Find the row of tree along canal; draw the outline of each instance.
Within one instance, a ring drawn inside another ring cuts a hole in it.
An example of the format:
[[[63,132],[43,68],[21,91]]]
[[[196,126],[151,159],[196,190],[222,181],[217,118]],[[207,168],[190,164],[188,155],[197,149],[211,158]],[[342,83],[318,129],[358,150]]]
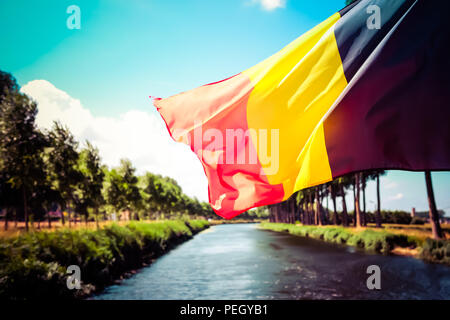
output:
[[[135,168],[129,160],[123,158],[117,168],[109,168],[102,163],[98,150],[88,140],[81,147],[67,127],[56,121],[51,130],[41,130],[36,126],[37,104],[20,91],[15,79],[8,73],[0,71],[0,211],[5,221],[4,226],[7,230],[9,221],[24,221],[27,231],[30,219],[38,223],[47,220],[50,227],[53,220],[61,220],[62,224],[70,225],[84,217],[85,221],[102,220],[113,214],[125,216],[129,219],[156,219],[178,217],[185,215],[208,217],[213,217],[214,213],[209,205],[185,194],[175,180],[148,172],[137,177]]]
[[[269,206],[270,212],[269,219],[271,222],[294,223],[298,221],[305,225],[326,225],[331,224],[336,225],[360,227],[369,225],[368,223],[374,222],[377,227],[382,227],[383,220],[390,223],[397,222],[398,215],[397,212],[392,213],[380,210],[380,175],[386,174],[384,170],[375,170],[353,173],[337,178],[330,182],[296,192],[287,200],[281,203]],[[440,215],[444,212],[438,212],[435,201],[430,171],[425,171],[425,180],[429,205],[429,221],[431,225],[433,238],[436,239],[444,239],[445,236],[440,223]],[[377,209],[373,214],[366,211],[366,185],[369,180],[376,180],[377,200]],[[353,207],[355,208],[352,214],[347,211],[346,195],[348,190],[352,191],[354,200]],[[333,205],[333,211],[328,211],[328,204],[325,209],[323,205],[323,200],[330,198]],[[338,212],[337,203],[337,198],[341,198],[342,204],[342,212]],[[410,222],[415,223],[421,223],[425,222],[418,219]]]

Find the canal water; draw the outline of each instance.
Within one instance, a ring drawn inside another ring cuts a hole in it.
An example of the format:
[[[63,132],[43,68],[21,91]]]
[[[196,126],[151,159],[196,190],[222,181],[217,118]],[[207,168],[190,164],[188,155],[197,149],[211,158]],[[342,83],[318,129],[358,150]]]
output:
[[[214,226],[202,232],[160,258],[150,266],[142,269],[135,275],[125,280],[119,285],[112,285],[92,299],[281,299],[450,299],[450,267],[425,263],[414,258],[395,256],[386,256],[361,252],[352,248],[329,244],[321,241],[293,236],[286,233],[280,233],[259,229],[257,224],[233,224]],[[366,272],[369,265],[378,265],[381,270],[381,290],[368,290],[366,283],[369,276]]]

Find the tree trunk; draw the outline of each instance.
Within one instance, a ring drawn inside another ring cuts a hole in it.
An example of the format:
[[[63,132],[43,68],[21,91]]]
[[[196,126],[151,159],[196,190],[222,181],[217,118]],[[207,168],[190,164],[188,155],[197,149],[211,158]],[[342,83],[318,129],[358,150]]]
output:
[[[376,226],[379,228],[383,227],[382,226],[381,216],[380,205],[380,179],[379,174],[378,172],[376,179],[377,198],[377,202],[376,221]]]
[[[98,214],[99,216],[98,209],[96,209],[95,214],[95,218],[97,231],[99,228],[99,221],[98,221],[99,219]]]
[[[304,226],[306,224],[305,215],[305,210],[304,201],[302,201],[304,200],[300,201],[299,205],[300,215],[301,222]]]
[[[48,228],[51,229],[51,218],[49,212],[47,212],[48,222]]]
[[[321,205],[319,197],[319,189],[317,186],[315,189],[315,209],[315,224],[318,225],[322,225]]]
[[[314,224],[314,206],[312,198],[312,195],[308,204],[308,214],[309,224],[312,225]]]
[[[304,209],[303,201],[300,201],[299,206],[298,204],[299,209],[299,213],[300,221],[303,225],[305,224]]]
[[[314,207],[313,202],[312,193],[310,190],[308,197],[308,216],[309,224],[314,224]]]
[[[315,193],[314,200],[312,206],[313,206],[314,220],[314,224],[317,225],[319,224],[318,219],[318,207],[319,207],[318,203],[317,188],[315,188]]]
[[[430,222],[432,229],[432,234],[434,239],[440,239],[444,238],[444,237],[440,224],[438,212],[437,210],[435,201],[433,188],[432,183],[431,174],[429,170],[425,171],[425,176],[427,192],[428,197]]]
[[[342,202],[343,210],[342,215],[343,225],[347,227],[349,224],[348,220],[348,216],[346,202],[344,189],[342,184],[340,183],[339,185],[342,198]]]
[[[354,181],[352,184],[352,188],[354,204],[354,209],[353,222],[353,226],[356,227],[356,184]]]
[[[294,198],[290,199],[289,200],[289,219],[290,223],[295,224],[295,213]]]
[[[323,196],[324,192],[322,186],[319,186],[319,219],[322,225],[324,225],[328,224],[327,216],[325,213],[323,202]]]
[[[333,194],[332,200],[333,204],[333,216],[335,226],[340,224],[340,220],[338,216],[337,207],[336,198],[336,194]]]
[[[63,226],[65,225],[65,221],[64,212],[65,206],[64,204],[64,209],[62,205],[58,206],[60,207],[61,213],[61,221]]]
[[[68,218],[69,229],[71,226],[71,211],[69,205],[67,208]]]
[[[366,196],[365,192],[366,188],[366,179],[361,172],[362,186],[363,203],[362,218],[362,224],[365,226],[367,226],[368,220],[367,222],[366,207]]]
[[[305,220],[307,225],[310,225],[311,223],[310,218],[310,214],[309,210],[310,210],[309,206],[309,202],[306,198],[305,203]]]
[[[329,190],[333,204],[333,221],[334,225],[338,225],[337,209],[336,204],[336,197],[333,186],[331,184],[329,187]]]
[[[359,173],[356,173],[355,176],[355,184],[356,188],[355,201],[355,211],[356,227],[360,227],[362,226],[361,221],[360,201],[360,180]]]
[[[26,191],[24,186],[22,186],[23,204],[24,212],[25,224],[25,228],[27,232],[29,230],[28,221],[28,213],[27,202],[27,198]]]
[[[6,208],[5,211],[6,209],[5,213],[5,217],[4,230],[7,231],[8,229],[8,221],[10,208]]]

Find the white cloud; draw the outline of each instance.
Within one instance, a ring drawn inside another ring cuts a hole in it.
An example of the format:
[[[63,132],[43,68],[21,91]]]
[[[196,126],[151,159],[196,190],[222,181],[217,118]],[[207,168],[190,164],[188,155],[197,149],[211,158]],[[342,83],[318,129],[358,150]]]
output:
[[[274,9],[280,8],[284,8],[286,3],[286,0],[252,0],[251,4],[260,4],[263,9],[269,11],[276,10]]]
[[[387,189],[393,189],[398,187],[398,184],[396,182],[392,181],[388,182],[388,181],[386,181],[387,183],[384,184],[384,188]]]
[[[33,80],[20,89],[35,100],[38,104],[37,125],[42,128],[50,128],[54,120],[58,120],[63,124],[67,125],[78,141],[83,142],[87,139],[93,144],[98,147],[104,163],[111,167],[118,165],[121,158],[129,158],[136,167],[139,173],[146,171],[162,174],[176,179],[186,194],[197,197],[202,200],[207,200],[207,181],[200,162],[187,146],[173,141],[170,137],[163,121],[158,115],[136,110],[130,110],[117,117],[99,117],[95,116],[83,106],[80,100],[74,98],[45,80]]]
[[[405,196],[401,193],[396,193],[398,194],[389,197],[388,200],[392,201],[397,200],[399,200],[403,198]]]

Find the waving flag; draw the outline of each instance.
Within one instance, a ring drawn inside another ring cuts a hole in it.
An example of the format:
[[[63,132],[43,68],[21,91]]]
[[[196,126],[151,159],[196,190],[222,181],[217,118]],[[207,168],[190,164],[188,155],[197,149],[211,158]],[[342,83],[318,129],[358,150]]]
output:
[[[216,213],[226,218],[231,218],[253,207],[280,202],[298,190],[327,182],[334,178],[351,172],[372,169],[438,170],[450,169],[450,63],[449,54],[450,32],[446,16],[450,10],[450,3],[421,0],[360,0],[338,12],[263,62],[230,78],[203,86],[165,99],[156,99],[155,104],[175,141],[188,143],[202,163],[209,182],[209,200]]]

